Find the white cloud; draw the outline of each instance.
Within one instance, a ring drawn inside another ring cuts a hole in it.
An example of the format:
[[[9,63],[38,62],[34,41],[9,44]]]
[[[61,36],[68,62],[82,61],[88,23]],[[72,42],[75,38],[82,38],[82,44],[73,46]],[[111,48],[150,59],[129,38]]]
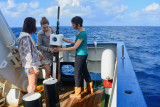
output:
[[[146,12],[155,11],[159,11],[160,9],[160,8],[159,4],[158,4],[154,2],[155,3],[153,3],[142,10],[142,11]]]
[[[83,6],[82,3],[85,1],[81,0],[57,0],[57,2],[60,7],[60,16],[63,18],[69,18],[69,19],[73,17],[74,16],[78,15],[81,16],[90,15],[92,10],[90,6],[86,5],[87,6]],[[24,9],[25,13],[27,13],[29,15],[33,16],[37,18],[40,17],[45,16],[49,18],[56,18],[57,16],[57,6],[53,5],[55,4],[55,2],[54,0],[54,4],[51,5],[46,8],[41,8],[35,9],[34,10],[29,8],[25,10]],[[31,4],[36,4],[34,3],[28,3],[28,6],[31,6]],[[34,9],[35,7],[36,7],[35,5]],[[14,16],[16,16],[15,14]],[[19,17],[18,15],[17,17]],[[32,7],[33,9],[33,6]]]
[[[90,15],[92,11],[90,6],[88,5],[84,6],[83,3],[85,1],[81,0],[58,0],[58,3],[61,8],[61,16],[64,17],[70,18],[77,15],[82,16],[88,15],[89,16]]]
[[[124,18],[124,15],[118,15],[114,17],[113,20],[116,20],[119,19],[117,20],[122,19]]]
[[[156,23],[160,21],[159,17],[160,15],[160,8],[159,4],[155,3],[153,3],[147,6],[143,9],[142,10],[129,13],[125,13],[124,15],[117,15],[114,19],[114,21],[119,21],[127,23],[127,22],[133,25],[145,25],[143,26],[148,25],[146,26],[154,25],[158,25],[160,24]]]
[[[6,4],[5,2],[0,2],[0,9],[4,8]]]
[[[154,2],[154,3],[151,4],[147,6],[143,9],[140,11],[138,16],[150,22],[155,22],[159,20],[160,12],[160,8],[159,4],[158,4]]]
[[[128,6],[122,5],[121,6],[117,6],[116,11],[116,13],[121,13],[128,9]]]
[[[20,14],[24,14],[22,13],[27,10],[28,4],[26,3],[15,4],[14,0],[9,0],[6,2],[0,2],[1,9],[4,13],[5,14],[9,16],[10,17],[18,17],[22,15]]]
[[[130,16],[135,18],[139,16],[139,12],[138,11],[130,13]]]
[[[39,5],[40,4],[36,1],[31,2],[27,3],[28,2],[24,3],[22,2],[18,3],[14,0],[9,0],[5,2],[0,2],[0,7],[3,13],[6,16],[10,18],[20,18],[24,19],[24,18],[29,16],[34,17],[39,21],[42,16],[46,16],[48,18],[56,19],[57,17],[57,5],[55,5],[55,0],[53,5],[52,3],[45,8],[37,8]],[[92,9],[90,5],[90,4],[85,5],[88,0],[57,0],[57,4],[59,5],[61,9],[60,10],[60,18],[62,18],[68,21],[69,20],[74,16],[80,16],[85,17],[83,16],[88,16],[89,18],[95,16],[92,13],[93,10]]]
[[[0,9],[7,8],[5,9],[10,9],[16,7],[16,5],[13,0],[9,0],[6,2],[0,2]]]
[[[73,6],[77,6],[78,8],[80,4],[78,0],[73,0],[72,5]]]
[[[17,18],[29,16],[35,17],[34,16],[36,17],[40,15],[37,14],[41,14],[43,11],[34,10],[31,8],[37,8],[39,5],[39,3],[37,2],[24,3],[24,2],[19,3],[15,3],[15,1],[13,0],[9,0],[6,2],[0,2],[0,5],[1,11],[9,17]],[[38,11],[38,13],[36,12]]]
[[[71,4],[72,2],[72,0],[56,0],[58,1],[58,5],[62,8],[63,8]]]
[[[52,25],[55,21],[56,24],[57,12],[57,5],[61,6],[60,13],[60,18],[64,25],[70,25],[70,19],[74,16],[80,16],[84,17],[87,22],[89,22],[93,24],[92,21],[94,21],[94,23],[102,23],[106,21],[109,23],[120,24],[132,24],[134,25],[143,23],[146,24],[150,22],[151,23],[156,23],[156,25],[158,21],[160,21],[159,17],[160,13],[160,5],[157,3],[153,3],[147,6],[143,9],[138,11],[136,10],[132,12],[128,12],[129,7],[126,5],[122,4],[120,0],[69,0],[56,0],[52,2],[54,3],[48,3],[48,4],[45,8],[41,8],[38,3],[41,3],[36,0],[29,0],[29,2],[16,2],[16,0],[8,0],[1,2],[0,3],[0,8],[5,17],[7,17],[9,21],[10,20],[19,19],[24,20],[24,18],[30,16],[36,18],[37,22],[39,23],[42,16],[46,16],[48,19],[52,21]],[[101,20],[96,20],[99,19]]]
[[[37,2],[33,2],[29,3],[30,7],[33,8],[37,8],[39,6],[39,2],[35,1]]]
[[[99,1],[99,3],[97,3],[98,1],[97,0],[94,2],[96,6],[104,9],[107,7],[111,7],[113,4],[114,3],[107,0],[103,0]]]
[[[13,0],[8,0],[7,4],[8,4],[7,8],[9,9],[15,7],[16,6]]]
[[[117,15],[124,12],[124,11],[128,9],[128,6],[122,5],[124,4],[120,4],[119,5],[118,0],[111,0],[113,1],[107,0],[94,0],[94,2],[96,6],[97,7],[103,9],[106,15]]]
[[[128,6],[120,5],[121,6],[116,5],[118,6],[112,6],[110,9],[106,10],[106,14],[109,15],[118,15],[122,13],[127,9],[128,9]]]
[[[134,11],[136,12],[129,13],[131,17],[136,18],[142,18],[143,20],[146,19],[155,19],[155,17],[160,18],[158,17],[160,14],[160,8],[159,4],[158,4],[154,2],[154,3],[151,4],[147,6],[143,9],[139,11]]]
[[[44,16],[51,17],[56,17],[57,15],[57,6],[53,6],[48,8],[44,11],[46,12],[42,14],[44,14]]]

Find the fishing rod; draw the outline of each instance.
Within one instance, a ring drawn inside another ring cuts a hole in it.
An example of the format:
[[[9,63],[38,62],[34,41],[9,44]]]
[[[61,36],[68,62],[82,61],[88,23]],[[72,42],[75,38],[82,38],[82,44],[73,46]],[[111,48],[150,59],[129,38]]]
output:
[[[56,34],[59,34],[59,20],[60,10],[60,6],[58,6],[57,19],[57,27]]]

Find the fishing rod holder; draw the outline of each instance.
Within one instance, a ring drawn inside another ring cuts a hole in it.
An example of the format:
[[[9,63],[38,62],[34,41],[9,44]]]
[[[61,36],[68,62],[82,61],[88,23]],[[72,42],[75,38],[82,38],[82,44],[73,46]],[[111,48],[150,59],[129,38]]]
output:
[[[122,55],[121,59],[125,59],[124,54],[124,45],[122,45]]]

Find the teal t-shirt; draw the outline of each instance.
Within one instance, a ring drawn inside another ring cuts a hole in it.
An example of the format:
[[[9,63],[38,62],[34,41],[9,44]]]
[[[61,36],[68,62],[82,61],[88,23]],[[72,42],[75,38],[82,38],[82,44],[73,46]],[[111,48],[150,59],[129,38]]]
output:
[[[79,55],[88,55],[87,42],[87,40],[88,36],[86,31],[81,31],[77,36],[76,34],[76,38],[75,43],[78,39],[82,40],[81,44],[79,46],[76,50],[76,54]]]

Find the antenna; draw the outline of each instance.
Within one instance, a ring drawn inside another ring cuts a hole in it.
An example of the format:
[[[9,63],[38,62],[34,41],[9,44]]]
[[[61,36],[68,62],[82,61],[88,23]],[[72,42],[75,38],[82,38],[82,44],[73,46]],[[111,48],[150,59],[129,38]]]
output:
[[[60,6],[58,6],[58,10],[57,17],[57,27],[56,34],[59,34],[59,20],[60,10]]]

